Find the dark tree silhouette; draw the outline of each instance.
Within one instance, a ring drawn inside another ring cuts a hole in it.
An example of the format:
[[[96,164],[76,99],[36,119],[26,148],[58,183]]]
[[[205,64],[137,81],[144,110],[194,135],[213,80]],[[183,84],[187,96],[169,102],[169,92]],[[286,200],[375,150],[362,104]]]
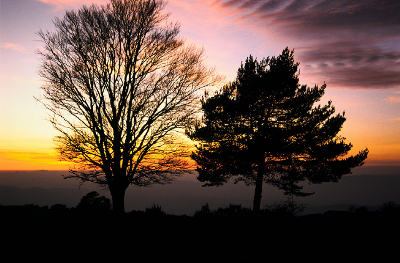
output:
[[[350,173],[352,168],[362,165],[368,154],[367,148],[353,156],[345,156],[353,146],[349,143],[345,143],[345,139],[338,134],[345,120],[344,113],[335,115],[331,100],[326,106],[314,105],[322,98],[326,86],[310,88],[305,85],[300,86],[297,73],[299,63],[294,63],[294,52],[286,48],[279,57],[266,58],[259,62],[250,55],[240,67],[235,81],[225,86],[213,96],[202,100],[202,106],[204,113],[203,122],[197,125],[195,129],[187,132],[190,137],[201,142],[191,157],[198,163],[199,181],[206,182],[206,186],[221,185],[233,176],[237,176],[237,181],[243,180],[247,184],[255,184],[255,191],[253,207],[255,211],[260,209],[263,181],[284,190],[286,195],[306,196],[312,193],[304,193],[298,183],[305,180],[310,183],[337,182],[342,175]]]
[[[178,37],[179,25],[166,23],[167,16],[161,13],[165,5],[164,0],[112,0],[108,5],[83,7],[76,11],[68,11],[63,18],[54,20],[55,32],[38,32],[44,43],[44,48],[38,51],[41,56],[40,76],[45,80],[43,103],[51,113],[51,121],[61,135],[56,138],[61,159],[76,163],[69,176],[82,180],[107,185],[111,193],[114,211],[123,212],[125,191],[130,184],[144,186],[152,184],[169,182],[175,174],[171,172],[186,168],[188,164],[182,157],[188,158],[190,154],[182,140],[184,129],[193,124],[193,116],[200,108],[197,91],[219,80],[213,70],[205,67],[203,63],[204,51],[193,46],[186,46],[183,40]]]

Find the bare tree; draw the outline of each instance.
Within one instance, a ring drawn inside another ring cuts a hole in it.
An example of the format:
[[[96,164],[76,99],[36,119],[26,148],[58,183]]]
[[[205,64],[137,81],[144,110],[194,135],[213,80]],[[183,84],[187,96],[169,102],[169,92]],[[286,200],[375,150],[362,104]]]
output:
[[[51,113],[51,122],[60,133],[56,139],[57,147],[62,159],[77,164],[68,176],[108,186],[111,193],[114,211],[124,212],[124,199],[125,191],[130,184],[144,186],[152,184],[169,182],[174,174],[170,171],[186,168],[188,164],[182,157],[189,156],[189,151],[180,139],[183,130],[192,125],[194,114],[199,110],[198,101],[198,90],[217,83],[218,79],[213,70],[204,66],[204,53],[202,49],[185,45],[184,40],[178,37],[179,24],[167,23],[168,14],[161,13],[166,3],[162,0],[112,0],[109,4],[101,6],[94,5],[67,12],[62,19],[54,18],[55,32],[38,31],[45,47],[38,51],[41,58],[40,76],[44,79],[45,83],[42,87],[44,94],[42,102]]]

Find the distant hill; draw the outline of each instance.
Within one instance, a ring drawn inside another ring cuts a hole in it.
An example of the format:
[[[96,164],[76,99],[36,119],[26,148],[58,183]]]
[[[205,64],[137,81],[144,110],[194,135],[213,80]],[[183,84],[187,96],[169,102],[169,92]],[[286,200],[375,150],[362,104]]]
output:
[[[211,209],[232,204],[240,204],[245,207],[251,207],[254,191],[254,187],[248,187],[241,183],[235,185],[231,182],[221,187],[202,187],[202,183],[195,179],[196,173],[187,174],[168,185],[157,185],[145,188],[131,186],[126,192],[126,211],[135,210],[144,210],[154,204],[160,205],[167,213],[180,215],[185,214],[191,215],[205,204],[209,203]],[[101,195],[105,195],[110,198],[108,191],[104,190],[93,184],[87,183],[80,186],[78,181],[71,179],[66,180],[61,177],[66,171],[44,171],[8,172],[2,171],[0,175],[0,205],[13,205],[36,204],[42,206],[50,206],[57,203],[66,205],[74,208],[79,202],[82,196],[93,190],[98,191]],[[346,210],[350,205],[361,206],[366,206],[372,209],[385,202],[394,201],[400,204],[400,172],[399,175],[360,175],[346,176],[338,183],[329,183],[318,185],[304,185],[304,189],[311,192],[315,191],[315,194],[309,197],[295,199],[299,202],[307,205],[305,213],[323,212],[329,210]],[[285,198],[282,192],[271,186],[265,186],[263,193],[263,205],[279,201]]]
[[[304,189],[311,192],[315,191],[315,195],[297,200],[308,205],[309,209],[306,209],[306,214],[313,207],[333,206],[348,205],[365,206],[369,207],[378,206],[386,202],[393,201],[400,202],[400,175],[355,175],[353,176],[345,176],[337,183],[329,183],[318,185],[305,185]]]

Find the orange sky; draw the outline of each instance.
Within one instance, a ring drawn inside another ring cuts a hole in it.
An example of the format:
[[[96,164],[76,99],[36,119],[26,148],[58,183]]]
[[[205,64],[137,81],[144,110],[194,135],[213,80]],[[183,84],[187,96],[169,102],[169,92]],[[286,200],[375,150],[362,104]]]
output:
[[[214,66],[219,73],[226,76],[227,81],[233,80],[240,65],[250,54],[258,58],[278,55],[287,46],[295,49],[295,59],[301,62],[300,83],[312,86],[316,84],[321,85],[326,82],[328,87],[321,103],[332,100],[338,112],[346,111],[347,120],[341,134],[354,145],[353,153],[368,147],[370,152],[366,165],[400,165],[400,56],[398,36],[392,36],[390,32],[399,32],[400,26],[395,17],[392,22],[390,14],[385,15],[386,10],[400,10],[400,5],[388,6],[376,6],[374,14],[360,2],[358,6],[343,5],[338,9],[343,11],[336,14],[338,7],[333,5],[333,1],[325,1],[325,6],[320,7],[284,6],[268,6],[269,1],[260,1],[245,5],[246,1],[235,1],[191,0],[171,0],[165,10],[171,13],[170,20],[181,22],[181,35],[189,42],[205,48],[208,65]],[[34,98],[41,95],[41,81],[37,73],[39,62],[34,50],[41,46],[35,33],[40,28],[51,31],[53,28],[51,20],[56,16],[61,17],[66,10],[95,2],[104,3],[105,0],[92,1],[76,0],[0,0],[0,166],[0,170],[63,170],[69,168],[66,163],[59,162],[54,150],[53,137],[57,134],[47,120],[47,113]],[[365,19],[374,21],[383,28],[376,28],[362,24]],[[300,17],[289,13],[296,8],[297,13],[306,15]],[[330,21],[324,21],[325,17],[333,14]],[[314,10],[313,16],[308,16]]]

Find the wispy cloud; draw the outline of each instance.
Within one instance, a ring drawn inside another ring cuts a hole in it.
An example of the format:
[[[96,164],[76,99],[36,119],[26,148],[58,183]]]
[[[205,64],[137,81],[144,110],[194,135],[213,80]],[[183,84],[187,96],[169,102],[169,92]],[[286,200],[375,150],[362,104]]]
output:
[[[400,103],[400,97],[395,97],[389,96],[386,100],[390,102]]]
[[[316,75],[327,81],[328,85],[352,88],[391,88],[400,86],[400,52],[399,48],[400,16],[400,1],[394,0],[383,1],[379,0],[316,0],[312,1],[302,0],[293,0],[289,1],[279,0],[228,0],[216,1],[208,1],[210,7],[221,15],[232,17],[238,22],[246,24],[254,29],[263,31],[267,34],[274,34],[274,40],[297,50],[296,55],[307,69],[306,74]]]
[[[83,5],[100,4],[105,4],[109,2],[108,0],[37,0],[54,6],[56,11],[68,8],[74,7],[78,7]]]
[[[19,44],[13,43],[5,42],[1,44],[1,48],[6,49],[12,50],[23,53],[30,53],[27,48]]]

